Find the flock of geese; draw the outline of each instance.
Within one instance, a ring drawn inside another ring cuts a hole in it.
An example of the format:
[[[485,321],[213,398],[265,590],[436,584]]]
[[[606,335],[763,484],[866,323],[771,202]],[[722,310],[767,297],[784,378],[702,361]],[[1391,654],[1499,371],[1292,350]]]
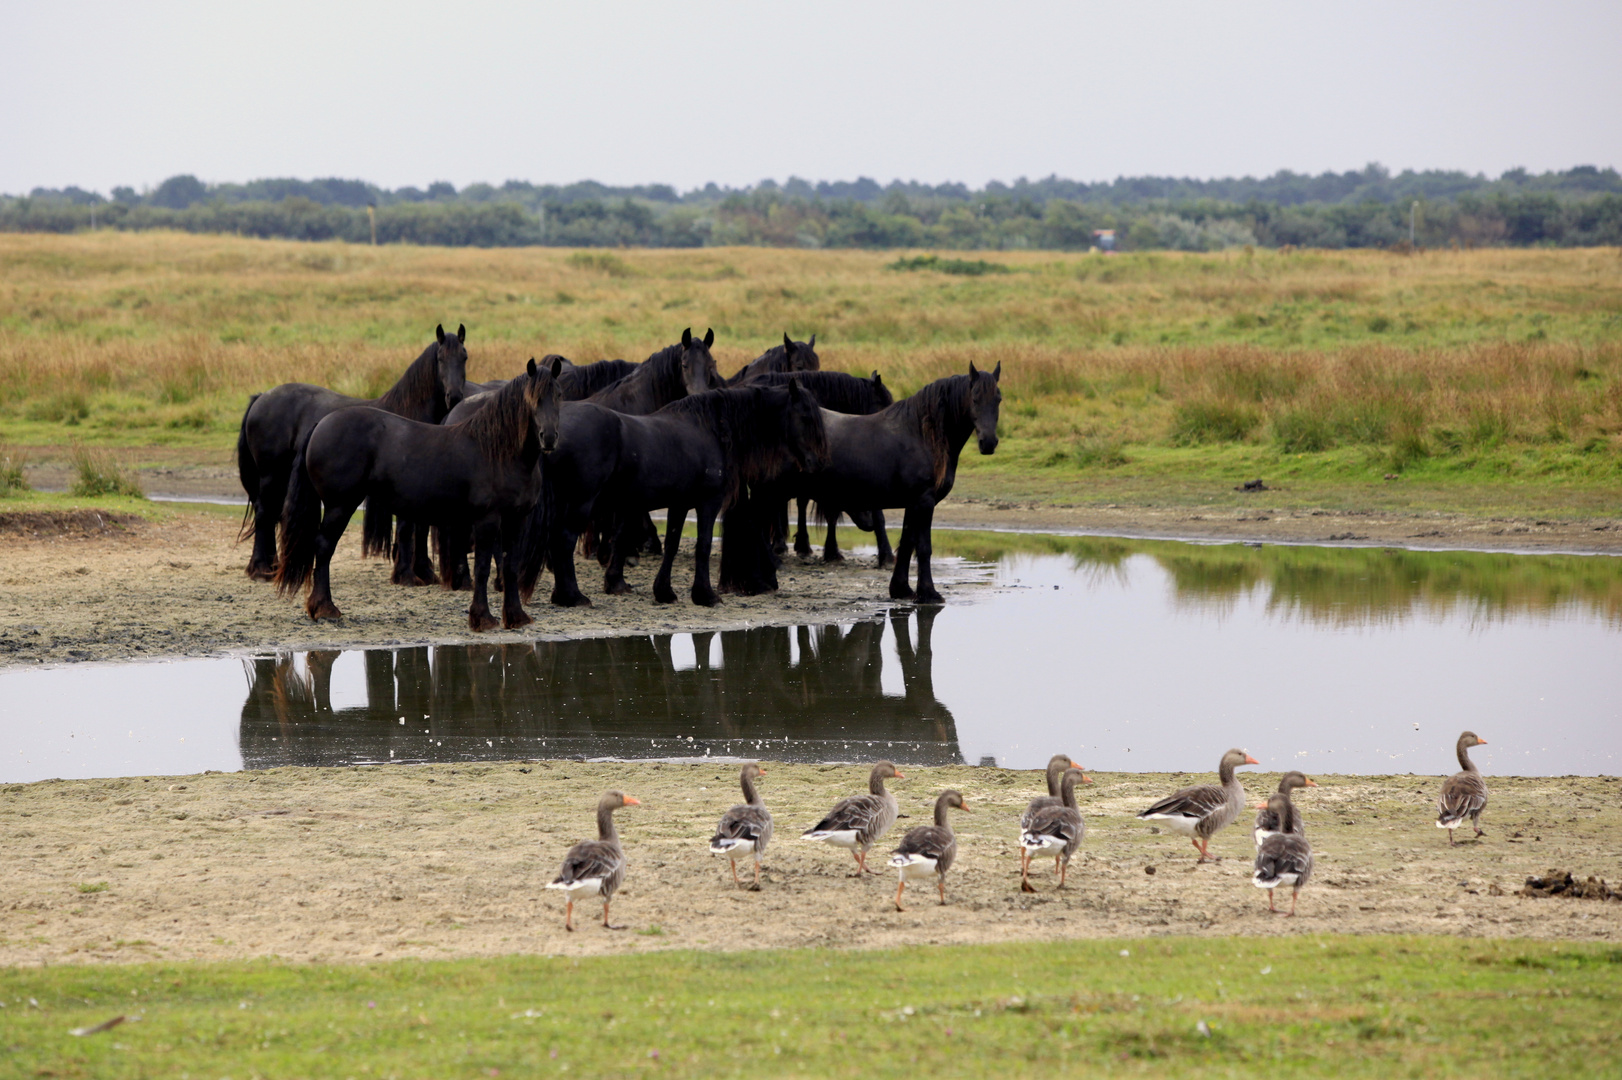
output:
[[[1313,869],[1313,852],[1291,792],[1317,784],[1298,771],[1285,772],[1275,793],[1256,805],[1253,833],[1256,849],[1252,884],[1268,891],[1269,910],[1275,913],[1274,889],[1291,888],[1290,917]],[[1060,888],[1064,887],[1068,865],[1086,833],[1074,788],[1092,782],[1067,754],[1051,758],[1045,773],[1049,794],[1031,800],[1020,819],[1021,890],[1034,893],[1029,874],[1034,858],[1052,856]],[[1200,857],[1197,862],[1221,861],[1207,850],[1212,835],[1238,820],[1249,805],[1235,769],[1261,763],[1241,749],[1232,749],[1220,759],[1218,785],[1187,786],[1135,815],[1189,837]],[[546,887],[565,892],[565,929],[572,932],[575,900],[601,897],[603,927],[623,930],[609,921],[610,901],[624,880],[625,859],[613,818],[616,809],[641,804],[636,798],[611,790],[597,804],[598,840],[577,842],[567,853],[558,877]],[[842,799],[801,837],[849,850],[857,866],[853,878],[875,872],[867,864],[868,851],[896,823],[899,807],[885,780],[905,778],[891,761],[880,761],[871,769],[868,792]],[[907,883],[933,881],[945,905],[945,876],[955,860],[957,844],[948,811],[970,811],[959,790],[946,789],[936,799],[933,824],[909,828],[888,861],[899,877],[894,903],[899,912]],[[743,885],[736,866],[741,859],[754,861],[753,889],[760,889],[761,860],[773,834],[773,819],[755,784],[765,771],[752,762],[741,767],[740,782],[745,801],[724,813],[708,846],[712,854],[728,858],[734,884]],[[1437,827],[1447,829],[1451,846],[1455,831],[1468,820],[1477,837],[1484,835],[1478,820],[1487,803],[1487,789],[1467,750],[1487,742],[1468,730],[1460,735],[1456,749],[1461,771],[1444,782],[1438,800]]]

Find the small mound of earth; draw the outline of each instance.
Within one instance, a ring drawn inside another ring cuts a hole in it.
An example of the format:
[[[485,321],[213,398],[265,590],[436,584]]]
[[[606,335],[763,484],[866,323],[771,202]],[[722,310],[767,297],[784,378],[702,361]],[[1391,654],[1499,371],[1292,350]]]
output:
[[[50,539],[60,537],[87,537],[127,531],[141,524],[143,520],[132,514],[86,509],[61,511],[22,511],[0,512],[0,535],[20,536],[30,539]]]
[[[1564,896],[1574,898],[1622,901],[1622,891],[1613,889],[1602,879],[1591,876],[1580,882],[1568,871],[1550,868],[1543,877],[1529,877],[1518,895],[1532,897]]]

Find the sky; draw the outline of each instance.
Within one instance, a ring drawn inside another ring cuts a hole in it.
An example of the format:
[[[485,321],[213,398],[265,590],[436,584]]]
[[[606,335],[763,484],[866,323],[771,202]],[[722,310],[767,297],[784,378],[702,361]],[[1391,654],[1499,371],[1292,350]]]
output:
[[[1488,173],[1622,165],[1622,4],[1612,0],[1315,3],[1045,2],[669,2],[278,2],[16,3],[7,4],[7,58],[0,73],[0,193],[74,184],[94,190],[151,186],[181,172],[219,183],[275,176],[357,178],[388,186],[506,181],[747,185],[769,177],[984,182],[1051,175],[1094,181],[1143,174],[1207,177],[1357,169],[1367,163]]]

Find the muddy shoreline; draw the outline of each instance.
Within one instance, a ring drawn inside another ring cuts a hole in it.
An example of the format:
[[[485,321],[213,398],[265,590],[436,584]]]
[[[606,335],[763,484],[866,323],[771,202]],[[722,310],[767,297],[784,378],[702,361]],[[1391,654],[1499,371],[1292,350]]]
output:
[[[1622,785],[1613,778],[1488,778],[1492,800],[1483,821],[1489,835],[1451,848],[1433,822],[1438,776],[1326,777],[1298,797],[1318,863],[1294,920],[1268,915],[1264,893],[1251,886],[1248,816],[1212,840],[1223,862],[1199,866],[1186,839],[1152,829],[1131,815],[1162,793],[1208,776],[1099,774],[1081,799],[1088,831],[1065,891],[1057,891],[1049,869],[1035,876],[1036,894],[1019,892],[1016,820],[1026,800],[1042,788],[1041,773],[970,767],[910,768],[894,787],[906,818],[874,851],[888,854],[905,828],[927,821],[937,791],[958,786],[973,810],[956,818],[960,849],[943,908],[923,889],[908,889],[909,910],[896,913],[890,872],[856,881],[848,853],[797,838],[835,799],[863,788],[863,767],[768,764],[762,791],[778,822],[760,893],[738,889],[706,846],[716,818],[738,798],[735,765],[528,761],[484,764],[281,769],[195,776],[45,782],[1,788],[0,965],[262,958],[339,962],[530,953],[587,955],[675,948],[726,950],[805,946],[881,948],[904,944],[1169,935],[1267,935],[1340,932],[1622,940],[1622,902],[1515,896],[1525,879],[1558,867],[1615,881],[1622,877]],[[644,802],[618,816],[630,869],[613,914],[632,928],[617,934],[592,925],[567,935],[557,894],[544,890],[568,845],[591,832],[594,801],[605,788],[624,789]],[[1272,788],[1275,774],[1242,774],[1253,798]]]

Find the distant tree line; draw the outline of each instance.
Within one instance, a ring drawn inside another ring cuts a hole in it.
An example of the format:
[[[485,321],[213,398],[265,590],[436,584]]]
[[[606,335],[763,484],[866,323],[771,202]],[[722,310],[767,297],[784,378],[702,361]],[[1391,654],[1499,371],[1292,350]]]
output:
[[[370,241],[373,209],[378,242],[452,246],[691,247],[735,244],[796,247],[1083,250],[1095,244],[1100,230],[1112,230],[1121,250],[1216,250],[1234,246],[1387,247],[1407,242],[1411,223],[1419,246],[1537,245],[1566,246],[1622,245],[1622,174],[1589,166],[1537,175],[1514,169],[1496,178],[1445,171],[1391,173],[1372,164],[1361,171],[1311,176],[1282,171],[1269,177],[1208,180],[1142,177],[1091,184],[1052,177],[972,189],[960,184],[850,182],[766,181],[747,189],[707,185],[684,194],[665,184],[618,188],[587,181],[571,185],[475,184],[459,190],[447,182],[389,190],[359,181],[274,179],[210,186],[189,175],[172,177],[145,194],[120,186],[107,196],[77,188],[36,189],[25,196],[0,196],[0,231],[71,232],[89,228],[158,229],[314,240]]]

